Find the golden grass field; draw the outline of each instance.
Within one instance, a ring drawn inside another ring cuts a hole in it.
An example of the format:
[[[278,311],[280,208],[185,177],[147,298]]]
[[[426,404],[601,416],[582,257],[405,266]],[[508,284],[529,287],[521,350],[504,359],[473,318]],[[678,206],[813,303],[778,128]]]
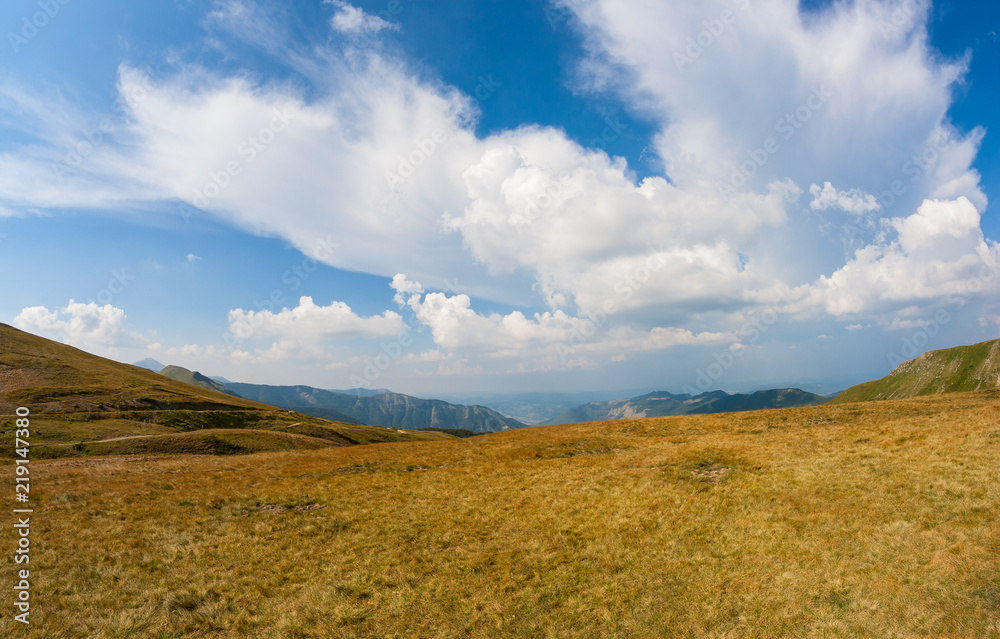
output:
[[[221,456],[201,455],[93,457],[32,462],[34,608],[30,630],[10,620],[11,590],[6,584],[0,596],[0,636],[57,638],[206,637],[298,638],[315,637],[655,637],[728,638],[759,637],[1000,638],[1000,391],[986,391],[915,399],[718,415],[658,418],[519,430],[472,438]],[[4,585],[13,578],[13,528],[5,523],[0,534]],[[8,459],[0,469],[10,493],[14,475]]]

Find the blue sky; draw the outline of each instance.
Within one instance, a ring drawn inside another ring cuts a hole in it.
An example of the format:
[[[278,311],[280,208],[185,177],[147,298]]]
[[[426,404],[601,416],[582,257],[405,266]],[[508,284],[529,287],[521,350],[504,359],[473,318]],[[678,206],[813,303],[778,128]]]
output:
[[[0,321],[125,362],[147,357],[247,382],[383,387],[410,393],[637,388],[742,390],[797,383],[841,387],[878,376],[921,351],[1000,337],[1000,222],[991,203],[1000,185],[997,113],[1000,9],[979,2],[727,0],[701,3],[604,0],[429,2],[90,2],[34,0],[0,6],[6,41],[0,52]]]

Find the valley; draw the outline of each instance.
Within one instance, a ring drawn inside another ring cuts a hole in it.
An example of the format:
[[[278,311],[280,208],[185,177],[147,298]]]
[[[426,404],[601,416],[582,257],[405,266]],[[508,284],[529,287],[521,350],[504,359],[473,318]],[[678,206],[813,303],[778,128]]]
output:
[[[14,477],[14,407],[31,406],[32,588],[45,614],[34,617],[32,631],[56,639],[128,637],[285,637],[692,636],[713,638],[779,636],[990,637],[1000,631],[1000,525],[992,514],[1000,510],[1000,388],[988,384],[996,352],[993,343],[930,352],[887,376],[844,392],[890,387],[913,397],[851,403],[789,389],[741,395],[716,392],[693,397],[662,392],[594,405],[582,417],[615,419],[478,433],[432,428],[437,410],[450,416],[475,407],[398,397],[413,417],[406,428],[388,428],[306,415],[305,408],[354,410],[395,393],[338,393],[307,387],[265,387],[223,381],[177,367],[167,367],[168,376],[101,358],[6,327],[0,329],[0,441],[0,468]],[[304,404],[300,411],[256,402],[256,398]],[[16,529],[3,527],[0,545],[16,544]],[[639,417],[636,412],[657,410],[687,414]],[[0,633],[15,631],[10,617],[0,617]],[[0,595],[0,607],[12,605],[10,590]]]

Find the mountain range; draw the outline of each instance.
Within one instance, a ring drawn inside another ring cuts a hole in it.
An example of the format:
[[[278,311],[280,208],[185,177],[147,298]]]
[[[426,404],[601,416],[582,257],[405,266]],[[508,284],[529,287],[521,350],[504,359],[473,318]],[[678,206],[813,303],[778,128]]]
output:
[[[772,408],[811,406],[828,402],[831,398],[792,388],[758,391],[751,394],[730,394],[723,391],[712,391],[693,396],[689,394],[674,394],[664,391],[655,392],[627,399],[588,403],[569,410],[548,421],[546,425],[664,416],[734,412]]]
[[[466,430],[478,433],[494,432],[516,428],[522,428],[526,425],[486,407],[456,405],[440,400],[422,399],[403,394],[385,391],[369,394],[355,394],[325,390],[306,386],[274,386],[238,383],[225,384],[226,389],[242,397],[328,419],[350,419],[361,423],[399,429],[415,429],[427,428],[453,430]]]
[[[886,377],[854,386],[839,394],[835,398],[794,388],[761,390],[751,393],[732,393],[711,391],[696,395],[656,391],[625,399],[610,399],[571,405],[572,400],[588,397],[587,393],[531,393],[481,396],[506,411],[530,415],[532,424],[549,425],[646,417],[734,412],[774,408],[810,406],[832,401],[836,403],[899,398],[994,387],[1000,384],[1000,339],[988,342],[928,352],[901,365]],[[179,380],[307,414],[343,422],[375,425],[399,429],[427,428],[464,430],[479,433],[525,427],[525,423],[486,406],[454,404],[440,400],[422,399],[381,389],[324,390],[306,386],[270,386],[224,382],[178,367],[162,367],[161,373]],[[564,409],[553,417],[553,412],[560,406]],[[159,362],[144,361],[152,367]]]
[[[221,383],[198,372],[189,370],[179,366],[170,365],[162,367],[158,372],[162,375],[171,379],[218,392],[229,395],[238,396],[237,394],[229,390]]]
[[[460,436],[525,427],[524,423],[483,406],[454,404],[439,399],[423,399],[381,389],[324,390],[307,386],[272,386],[229,382],[177,366],[164,366],[150,359],[139,363],[147,368],[118,363],[0,324],[0,412],[10,415],[17,406],[27,406],[48,428],[42,432],[42,445],[73,444],[85,452],[122,447],[97,446],[102,442],[144,438],[142,451],[168,449],[175,444],[190,452],[265,449],[412,439],[420,429],[432,429]],[[834,403],[904,398],[924,395],[988,389],[1000,386],[1000,339],[987,342],[928,352],[899,366],[886,377],[854,386],[835,397]],[[658,391],[626,399],[587,402],[569,409],[545,422],[552,425],[588,421],[745,411],[769,408],[810,406],[830,401],[828,397],[792,388],[737,394],[715,391],[694,395]],[[233,444],[233,430],[258,432],[252,444]],[[200,443],[176,438],[197,431]],[[54,447],[45,454],[59,456],[68,452]],[[128,449],[135,451],[140,442],[132,441]]]

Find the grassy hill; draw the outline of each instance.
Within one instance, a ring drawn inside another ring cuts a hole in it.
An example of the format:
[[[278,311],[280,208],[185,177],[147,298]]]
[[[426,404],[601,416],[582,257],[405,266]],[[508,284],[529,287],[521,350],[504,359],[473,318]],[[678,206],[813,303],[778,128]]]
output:
[[[226,388],[223,384],[212,379],[198,372],[189,370],[180,366],[168,365],[159,370],[159,374],[174,380],[216,391],[228,395],[236,396],[236,394]]]
[[[689,394],[673,394],[663,391],[659,391],[628,399],[622,399],[603,402],[592,402],[570,409],[545,423],[551,425],[644,417],[655,417],[732,412],[773,408],[812,406],[827,402],[830,398],[797,389],[774,389],[748,394],[730,394],[723,391],[712,391],[693,396]]]
[[[383,391],[361,394],[336,392],[305,386],[279,386],[231,383],[225,386],[240,396],[309,414],[326,417],[333,411],[363,423],[398,429],[425,429],[467,430],[478,433],[495,432],[512,428],[524,428],[524,424],[486,407],[457,405],[439,400],[417,398],[408,395]]]
[[[247,456],[113,457],[32,462],[31,491],[39,526],[32,529],[32,592],[41,614],[32,617],[32,636],[62,639],[113,637],[209,638],[514,637],[658,638],[871,637],[975,639],[997,637],[1000,609],[1000,390],[903,400],[620,421],[513,430],[460,440],[288,451]],[[0,636],[28,636],[7,615],[0,616]],[[0,547],[14,548],[16,530],[0,526]],[[13,589],[0,589],[0,609],[12,610]],[[12,553],[3,553],[3,572],[13,575]]]
[[[905,398],[944,393],[970,391],[1000,387],[1000,339],[985,342],[926,352],[915,359],[902,363],[886,377],[854,386],[841,393],[834,401],[838,403]]]
[[[139,367],[116,362],[0,324],[0,458],[13,456],[13,413],[19,405],[29,408],[37,432],[33,437],[36,458],[93,454],[112,454],[140,443],[96,446],[98,441],[125,437],[149,439],[140,445],[147,448],[158,446],[161,452],[192,452],[191,441],[208,441],[194,436],[177,438],[176,434],[213,428],[220,431],[211,442],[223,442],[205,449],[250,452],[292,447],[339,446],[371,442],[423,440],[447,435],[439,433],[401,433],[396,430],[340,423],[298,413],[175,380]],[[245,436],[241,444],[229,430],[254,428],[253,444]],[[316,441],[286,435],[299,435]]]

